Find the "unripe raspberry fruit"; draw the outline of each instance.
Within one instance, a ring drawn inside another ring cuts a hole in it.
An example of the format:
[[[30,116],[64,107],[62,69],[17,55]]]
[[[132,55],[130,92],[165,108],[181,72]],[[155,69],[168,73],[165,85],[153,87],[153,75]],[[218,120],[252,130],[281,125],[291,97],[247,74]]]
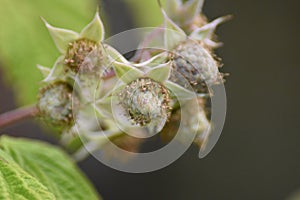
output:
[[[72,87],[67,84],[68,83],[61,82],[58,82],[51,84],[41,89],[40,92],[38,99],[37,107],[39,111],[39,115],[48,122],[49,122],[53,125],[60,126],[68,126],[72,124],[73,123],[72,102],[73,98],[72,91]]]
[[[170,102],[169,91],[163,86],[160,83],[156,82],[149,78],[139,78],[129,84],[123,89],[119,95],[120,101],[122,106],[128,114],[129,118],[133,120],[133,123],[142,126],[149,124],[153,120],[161,119],[161,122],[169,118],[170,112],[170,108],[169,104]]]
[[[85,59],[92,51],[97,49],[99,46],[97,43],[91,40],[85,39],[78,39],[80,40],[75,40],[75,41],[69,44],[65,58],[65,63],[69,68],[72,71],[77,73],[80,69],[81,66]]]
[[[177,46],[172,53],[171,58],[173,61],[173,69],[170,78],[170,80],[186,88],[188,88],[186,81],[188,81],[192,88],[198,93],[206,93],[208,92],[206,84],[212,85],[220,83],[223,80],[220,76],[218,68],[218,64],[209,51],[204,48],[201,44],[195,41],[190,40],[186,40]]]

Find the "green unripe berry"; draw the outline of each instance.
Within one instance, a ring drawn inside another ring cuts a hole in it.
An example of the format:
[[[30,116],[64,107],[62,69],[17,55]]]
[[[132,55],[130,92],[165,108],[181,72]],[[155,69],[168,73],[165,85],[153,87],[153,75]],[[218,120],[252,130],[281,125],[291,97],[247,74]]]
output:
[[[173,61],[172,72],[170,78],[170,80],[186,88],[188,88],[186,81],[188,81],[192,88],[198,93],[207,93],[207,88],[206,84],[212,85],[217,84],[221,81],[218,68],[218,64],[209,51],[203,47],[200,43],[190,40],[186,40],[177,46],[172,53],[171,58]]]
[[[39,111],[39,115],[46,121],[56,126],[69,126],[73,124],[72,101],[74,101],[72,91],[72,87],[66,83],[62,82],[55,82],[41,89],[39,94],[38,99],[37,107]]]
[[[170,102],[169,91],[163,86],[159,83],[149,78],[140,78],[128,84],[120,93],[119,98],[122,106],[125,110],[130,119],[132,119],[133,123],[141,126],[145,126],[155,120],[161,119],[161,122],[165,120],[169,117],[170,113],[170,108],[169,104]]]

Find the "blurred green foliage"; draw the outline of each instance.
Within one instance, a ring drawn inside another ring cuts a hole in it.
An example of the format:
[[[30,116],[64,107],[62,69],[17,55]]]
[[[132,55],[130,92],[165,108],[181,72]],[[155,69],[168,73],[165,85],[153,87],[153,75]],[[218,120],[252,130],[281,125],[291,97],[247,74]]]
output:
[[[124,0],[124,2],[125,2],[129,5],[131,13],[136,24],[140,27],[155,27],[161,25],[163,19],[157,0]],[[166,2],[164,1],[166,0],[161,0],[162,3]]]
[[[59,27],[70,29],[77,31],[81,30],[93,17],[96,9],[97,0],[53,0],[49,1],[43,0],[1,0],[0,13],[0,62],[4,72],[5,77],[9,86],[13,88],[15,92],[18,104],[26,104],[35,102],[36,97],[42,76],[36,67],[37,63],[51,68],[59,54],[49,34],[40,17],[44,17],[49,23]]]
[[[51,145],[33,140],[1,136],[0,141],[0,180],[3,179],[7,182],[0,181],[0,200],[1,198],[1,194],[7,189],[7,195],[17,192],[21,195],[25,196],[31,194],[38,193],[37,196],[41,194],[41,198],[32,198],[30,195],[27,199],[55,199],[53,198],[45,198],[45,196],[52,197],[47,193],[51,192],[57,200],[64,200],[68,199],[77,200],[95,200],[100,198],[88,180],[84,176],[76,166],[72,159],[60,149]],[[8,187],[1,184],[8,183]],[[11,176],[15,176],[15,179],[11,179]],[[20,198],[12,198],[16,200]],[[16,188],[16,191],[12,190]]]

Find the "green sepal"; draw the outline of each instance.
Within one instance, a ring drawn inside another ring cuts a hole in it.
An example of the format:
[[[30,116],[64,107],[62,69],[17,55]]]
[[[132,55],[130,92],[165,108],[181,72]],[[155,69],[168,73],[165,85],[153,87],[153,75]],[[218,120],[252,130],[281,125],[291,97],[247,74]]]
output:
[[[96,112],[99,116],[97,117],[101,117],[104,118],[102,117],[108,118],[112,117],[112,113],[111,106],[112,97],[111,96],[107,96],[96,102],[93,106]]]
[[[204,0],[191,0],[186,3],[185,2],[184,8],[185,6],[184,10],[185,8],[185,14],[189,15],[190,16],[186,16],[187,20],[192,20],[198,15],[201,13],[204,2]]]
[[[219,25],[231,19],[233,17],[230,15],[226,16],[225,16],[218,18],[211,22],[195,30],[190,34],[190,38],[192,39],[199,40],[208,40],[212,39],[214,33],[218,25]]]
[[[148,72],[147,71],[146,76],[158,82],[162,83],[168,80],[170,75],[171,69],[171,63],[169,62],[167,63],[165,63],[153,68]]]
[[[185,40],[186,40],[187,36],[183,30],[175,23],[170,19],[160,4],[161,8],[161,11],[163,15],[164,19],[164,29],[165,27],[164,34],[164,43],[166,50],[171,50],[175,48],[179,43]]]
[[[42,19],[50,34],[56,46],[60,53],[65,54],[68,48],[69,43],[70,43],[78,39],[79,35],[79,34],[73,31],[65,29],[54,27],[49,24],[43,17]]]
[[[122,80],[124,83],[128,84],[133,81],[140,77],[142,77],[144,73],[140,70],[134,67],[129,64],[118,62],[116,61],[113,63],[115,72],[118,78]]]
[[[63,61],[64,57],[62,56],[60,56],[56,61],[50,72],[47,76],[43,81],[44,82],[50,82],[56,79],[64,74],[64,66]]]
[[[178,15],[177,13],[179,8],[182,4],[181,0],[167,0],[166,5],[166,11],[168,15],[172,17]]]
[[[37,65],[37,67],[40,71],[44,78],[45,78],[51,73],[51,69],[47,67],[45,67],[41,65]]]
[[[175,83],[170,81],[167,81],[163,84],[180,100],[185,100],[192,99],[197,97],[195,93]]]
[[[104,49],[108,56],[112,62],[116,61],[118,62],[129,63],[125,57],[115,49],[112,46],[108,45],[105,44],[104,47]]]
[[[94,41],[98,43],[104,40],[105,34],[105,32],[103,24],[101,20],[98,12],[96,12],[96,14],[93,20],[81,31],[80,36],[82,38],[88,39]]]
[[[135,64],[135,63],[132,64],[136,67],[155,67],[160,64],[165,62],[168,58],[169,57],[169,53],[168,52],[164,52],[162,53],[161,53],[152,57],[149,59],[143,62]]]

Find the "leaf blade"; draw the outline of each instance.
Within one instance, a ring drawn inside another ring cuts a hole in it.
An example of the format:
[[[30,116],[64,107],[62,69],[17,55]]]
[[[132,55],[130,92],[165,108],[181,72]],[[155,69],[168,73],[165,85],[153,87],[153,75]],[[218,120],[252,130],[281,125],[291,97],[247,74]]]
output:
[[[0,195],[0,199],[29,199],[36,200],[41,199],[50,200],[54,200],[55,196],[41,183],[35,178],[22,169],[8,154],[1,150],[0,151],[0,191],[1,191]]]
[[[0,145],[4,152],[10,155],[14,160],[17,163],[28,173],[34,177],[44,185],[55,195],[56,199],[79,199],[99,199],[98,195],[87,180],[79,170],[71,159],[61,150],[55,147],[45,143],[26,139],[14,138],[6,136],[2,136],[0,139]]]

